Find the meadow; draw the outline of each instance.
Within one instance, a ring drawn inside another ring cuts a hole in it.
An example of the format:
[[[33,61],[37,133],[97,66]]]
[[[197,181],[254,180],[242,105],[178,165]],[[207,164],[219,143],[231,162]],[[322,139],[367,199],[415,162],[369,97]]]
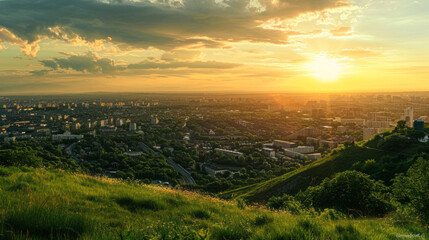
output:
[[[383,218],[351,218],[332,210],[327,210],[320,213],[310,211],[296,215],[283,211],[272,211],[260,206],[248,206],[242,200],[226,201],[193,192],[152,185],[146,185],[136,182],[90,176],[68,172],[63,170],[20,167],[2,167],[0,171],[0,239],[398,239],[398,236],[417,236],[417,239],[422,239],[422,234],[429,237],[429,232],[417,223],[406,221],[397,216],[390,216]]]

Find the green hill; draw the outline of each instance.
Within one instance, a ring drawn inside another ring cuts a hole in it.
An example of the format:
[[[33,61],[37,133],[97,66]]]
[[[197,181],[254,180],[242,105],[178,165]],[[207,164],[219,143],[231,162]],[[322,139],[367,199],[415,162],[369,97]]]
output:
[[[386,185],[390,185],[392,180],[396,174],[406,172],[414,161],[416,156],[429,152],[429,145],[426,143],[421,143],[413,138],[414,131],[408,129],[409,132],[394,133],[394,131],[376,135],[371,141],[364,141],[357,144],[351,144],[347,147],[333,150],[332,153],[308,165],[267,181],[236,189],[222,193],[221,197],[228,198],[241,198],[251,202],[264,202],[273,196],[279,196],[285,193],[293,195],[300,191],[304,191],[307,187],[318,185],[326,178],[334,176],[337,173],[353,169],[369,174],[373,179],[383,181]]]
[[[336,219],[329,214],[320,214],[293,215],[283,212],[273,212],[260,207],[247,207],[241,202],[229,202],[189,192],[149,185],[142,185],[135,182],[127,182],[105,178],[97,178],[79,174],[74,174],[59,170],[53,170],[9,167],[0,169],[0,239],[394,239],[397,234],[409,234],[426,232],[416,225],[398,225],[393,223],[392,219]],[[321,165],[314,164],[311,168]]]

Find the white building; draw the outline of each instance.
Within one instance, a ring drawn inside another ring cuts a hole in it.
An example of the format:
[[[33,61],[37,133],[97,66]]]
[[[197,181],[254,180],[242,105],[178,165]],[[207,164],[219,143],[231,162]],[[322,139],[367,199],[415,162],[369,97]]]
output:
[[[52,140],[56,141],[69,140],[78,140],[83,139],[83,135],[73,135],[69,132],[68,131],[63,134],[53,135],[52,136]]]
[[[314,150],[314,146],[299,146],[295,148],[289,148],[285,149],[287,150],[300,153],[305,154],[313,153],[315,149]]]
[[[274,146],[283,148],[287,149],[285,148],[293,148],[297,147],[297,144],[292,142],[280,140],[274,140],[273,143]]]
[[[216,148],[215,151],[216,152],[231,156],[237,157],[241,157],[243,154],[244,153],[229,150],[225,149]]]

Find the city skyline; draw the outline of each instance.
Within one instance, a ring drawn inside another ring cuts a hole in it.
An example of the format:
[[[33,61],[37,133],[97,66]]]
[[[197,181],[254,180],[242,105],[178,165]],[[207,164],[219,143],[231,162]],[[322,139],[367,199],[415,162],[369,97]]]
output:
[[[1,0],[0,7],[0,95],[24,94],[28,95],[99,92],[323,92],[428,91],[429,87],[426,80],[429,75],[428,49],[425,44],[429,39],[427,11],[429,3],[422,1],[377,1],[365,0],[349,1],[325,0],[321,1],[263,0],[208,0],[204,1],[190,0],[148,1],[84,0],[72,1],[58,0],[24,1]]]

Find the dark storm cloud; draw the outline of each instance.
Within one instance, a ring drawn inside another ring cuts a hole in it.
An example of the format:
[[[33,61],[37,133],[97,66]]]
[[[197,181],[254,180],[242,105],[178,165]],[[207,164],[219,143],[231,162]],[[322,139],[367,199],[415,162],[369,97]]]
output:
[[[71,40],[78,37],[86,41],[93,41],[99,39],[109,39],[123,48],[146,48],[151,46],[161,49],[168,50],[197,44],[202,47],[220,47],[224,41],[245,41],[280,43],[287,42],[288,33],[280,31],[263,29],[258,26],[260,22],[275,17],[290,18],[302,13],[337,7],[346,4],[338,0],[280,0],[276,1],[268,0],[253,1],[247,0],[226,0],[222,1],[208,0],[185,0],[181,1],[167,0],[149,1],[103,0],[2,0],[0,4],[0,25],[7,29],[28,44],[36,43],[42,37],[56,39]]]

